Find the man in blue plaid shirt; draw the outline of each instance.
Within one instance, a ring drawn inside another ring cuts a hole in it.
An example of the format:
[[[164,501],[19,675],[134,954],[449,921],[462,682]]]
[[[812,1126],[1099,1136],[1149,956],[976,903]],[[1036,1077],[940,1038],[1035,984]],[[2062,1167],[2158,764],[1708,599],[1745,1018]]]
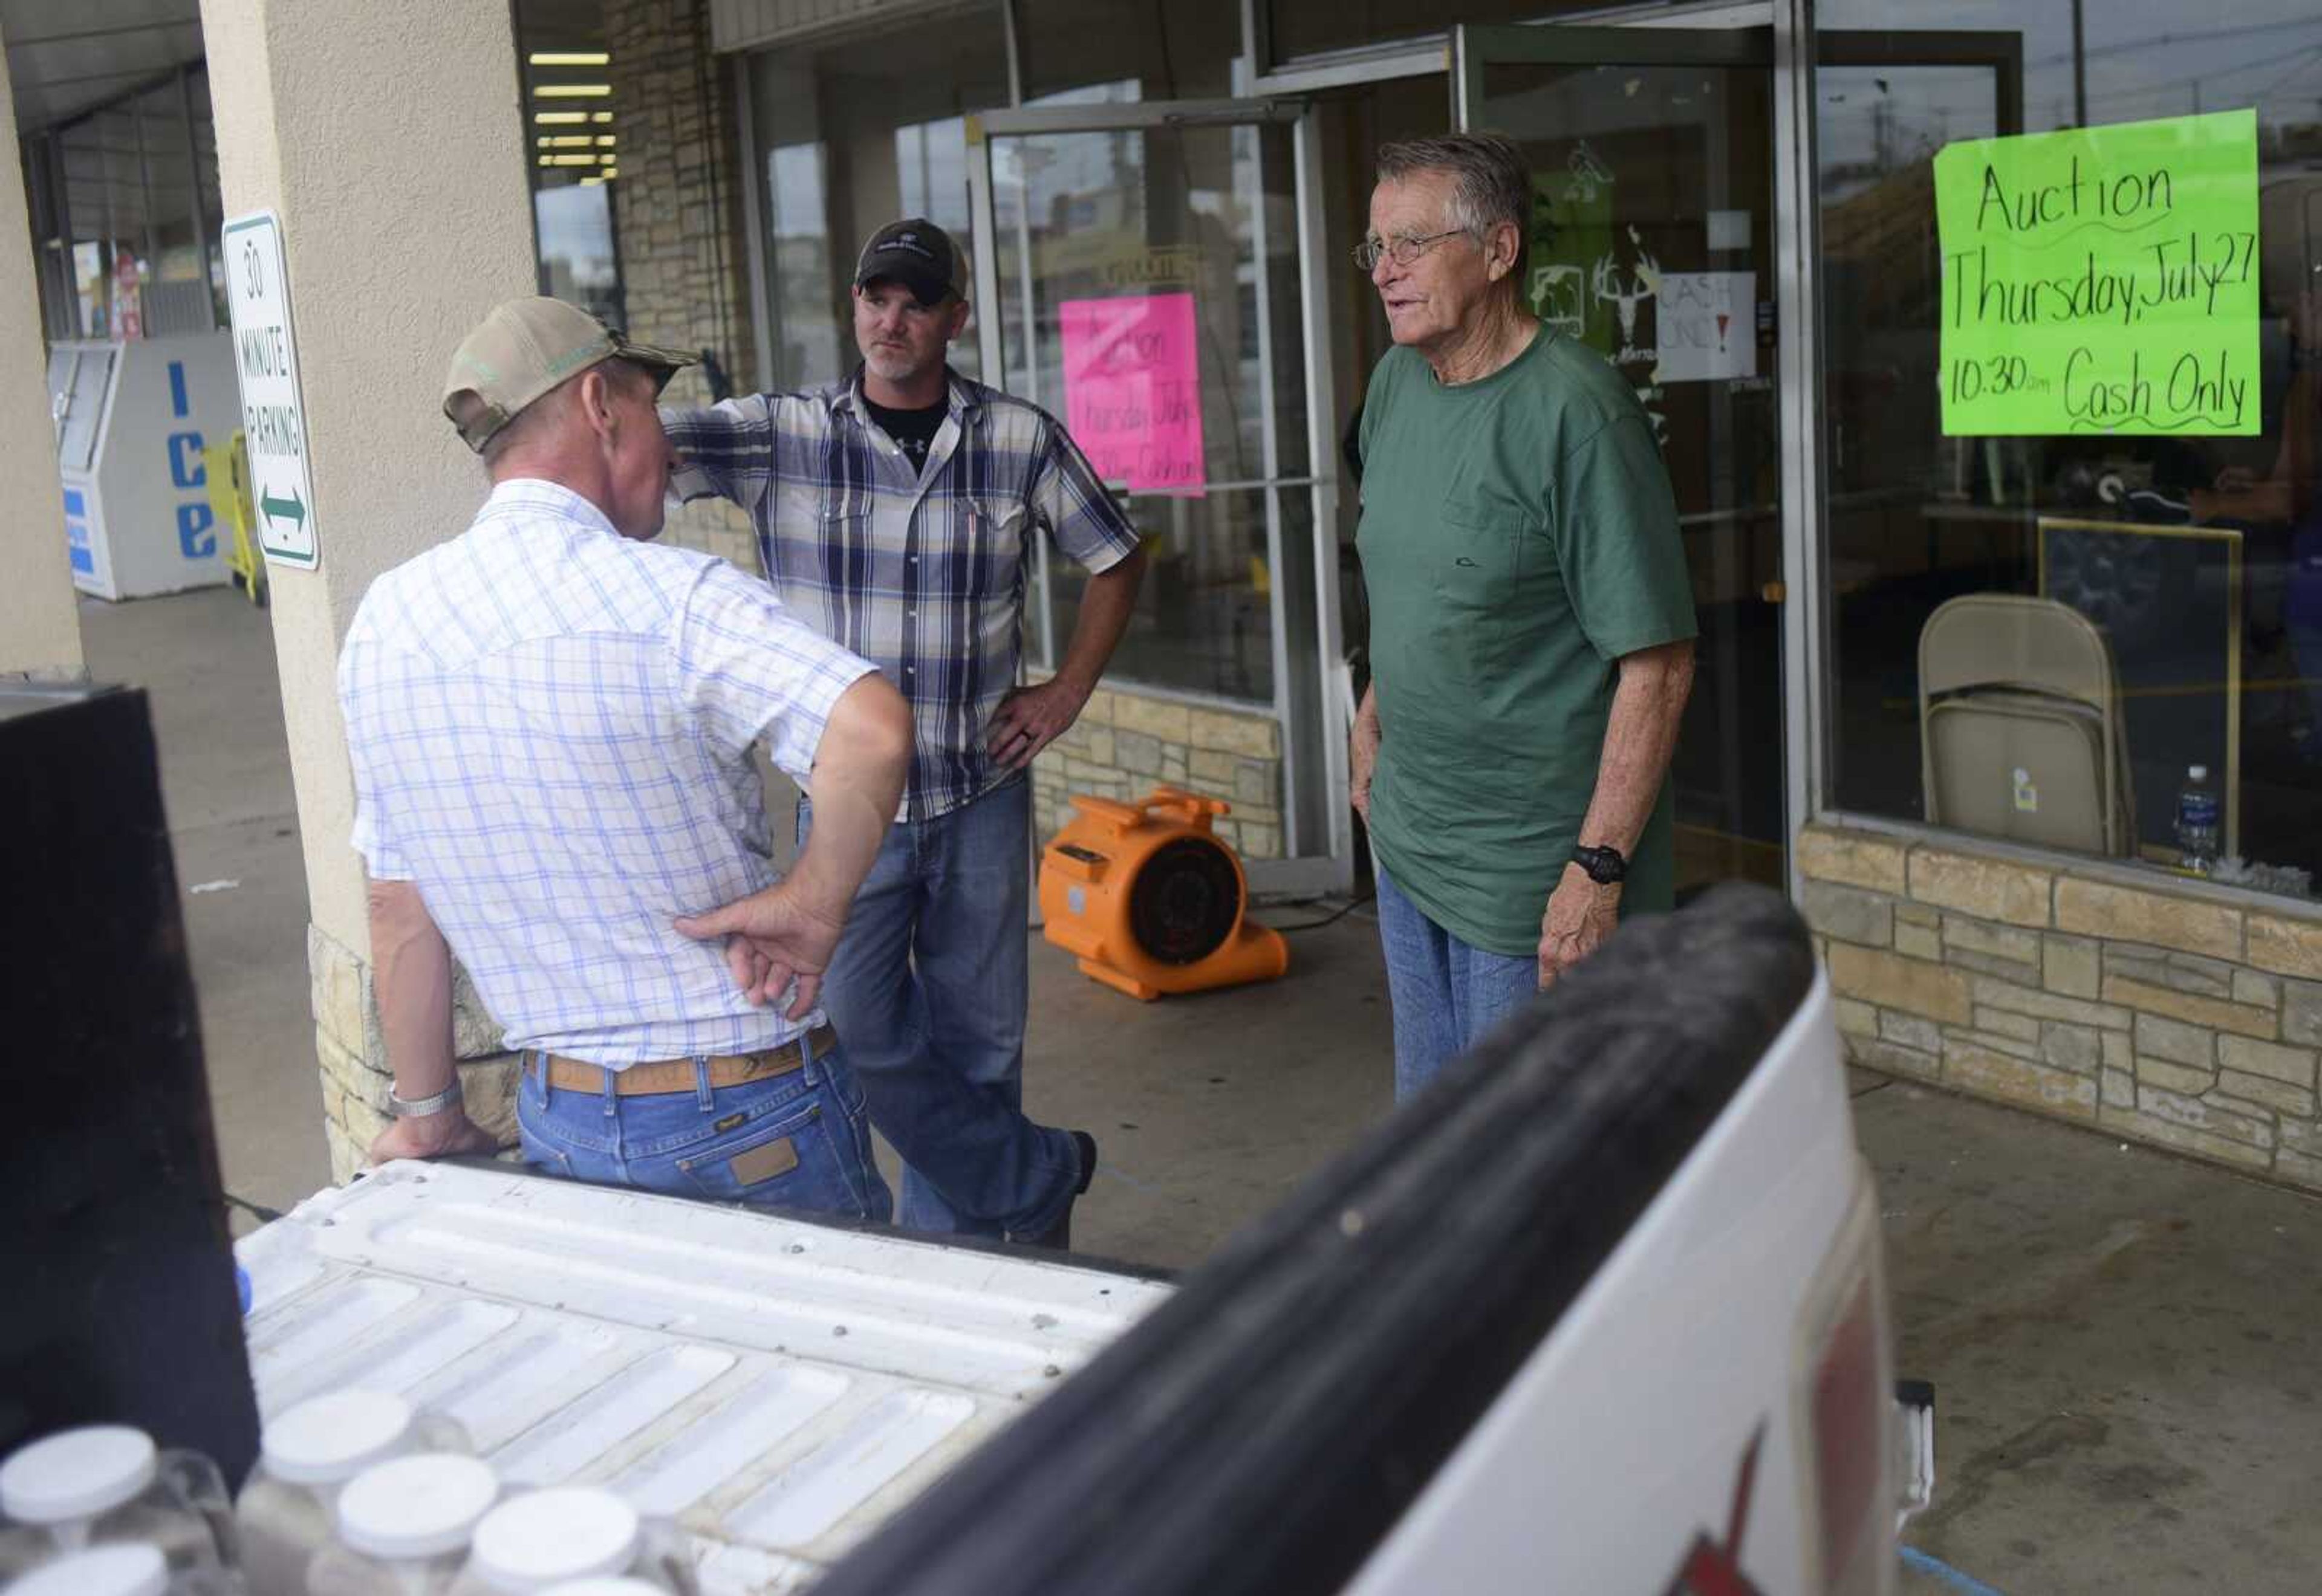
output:
[[[1029,816],[1028,766],[1076,719],[1127,626],[1145,563],[1138,535],[1059,424],[1038,408],[951,371],[946,351],[968,320],[964,260],[951,238],[928,221],[910,218],[879,230],[858,259],[853,322],[864,364],[851,378],[818,391],[761,396],[663,416],[685,467],[676,480],[684,497],[724,496],[752,514],[764,573],[790,610],[882,670],[911,705],[917,740],[902,810],[858,897],[822,989],[825,1004],[867,1092],[873,1121],[907,1162],[900,1222],[915,1228],[1068,1246],[1070,1211],[1096,1164],[1092,1137],[1032,1123],[1019,1107],[1028,978]],[[1040,534],[1090,572],[1065,655],[1049,681],[1018,687],[1028,551]],[[801,843],[814,823],[810,801],[800,808]]]

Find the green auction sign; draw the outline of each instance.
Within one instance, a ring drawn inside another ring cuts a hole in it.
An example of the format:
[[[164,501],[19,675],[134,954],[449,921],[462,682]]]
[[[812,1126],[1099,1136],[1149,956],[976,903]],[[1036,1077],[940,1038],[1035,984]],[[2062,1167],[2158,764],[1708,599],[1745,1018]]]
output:
[[[1946,436],[2097,433],[2254,434],[2260,430],[2257,147],[2255,111],[2237,111],[1950,144],[1933,160],[1942,261],[1942,429]]]

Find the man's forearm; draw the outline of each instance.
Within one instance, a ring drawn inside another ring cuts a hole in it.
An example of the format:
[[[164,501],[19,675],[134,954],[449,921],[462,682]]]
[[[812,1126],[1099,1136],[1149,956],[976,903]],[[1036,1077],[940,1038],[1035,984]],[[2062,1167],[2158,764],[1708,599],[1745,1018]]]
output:
[[[841,921],[874,860],[900,801],[911,752],[913,735],[910,712],[893,687],[873,674],[857,679],[837,700],[818,746],[808,786],[813,804],[813,826],[787,881],[802,905]]]
[[[394,1073],[396,1095],[413,1101],[435,1095],[452,1085],[455,1074],[450,950],[415,886],[408,881],[373,880],[368,882],[368,906],[375,990],[389,1061]]]
[[[1577,840],[1586,846],[1610,846],[1632,855],[1650,816],[1665,779],[1692,683],[1694,662],[1693,644],[1689,641],[1641,651],[1623,657],[1601,755],[1597,782]]]
[[[736,400],[728,399],[713,407],[690,409],[666,406],[659,407],[664,429],[680,458],[665,497],[678,504],[711,497],[726,499],[751,511],[772,473],[755,477],[743,469],[754,461],[772,466],[771,437],[755,439]],[[753,445],[765,448],[762,456]]]
[[[1128,627],[1146,566],[1146,556],[1141,547],[1109,569],[1090,578],[1084,587],[1076,620],[1056,678],[1069,683],[1084,695],[1092,691]]]

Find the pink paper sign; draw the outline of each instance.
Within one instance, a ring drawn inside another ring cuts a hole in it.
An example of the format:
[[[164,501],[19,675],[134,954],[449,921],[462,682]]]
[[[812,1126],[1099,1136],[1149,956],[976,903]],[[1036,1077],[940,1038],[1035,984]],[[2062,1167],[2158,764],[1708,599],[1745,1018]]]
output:
[[[1068,429],[1102,479],[1138,491],[1199,492],[1205,479],[1194,299],[1189,292],[1063,301],[1059,306]]]

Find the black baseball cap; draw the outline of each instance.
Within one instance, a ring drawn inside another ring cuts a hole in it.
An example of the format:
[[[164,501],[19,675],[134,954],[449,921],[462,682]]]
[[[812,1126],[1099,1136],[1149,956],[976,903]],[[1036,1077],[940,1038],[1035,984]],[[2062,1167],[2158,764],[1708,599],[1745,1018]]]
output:
[[[873,234],[859,259],[854,284],[859,289],[879,280],[892,280],[904,286],[922,306],[936,306],[950,296],[966,298],[966,271],[962,253],[945,231],[924,218],[912,217],[891,223]]]

